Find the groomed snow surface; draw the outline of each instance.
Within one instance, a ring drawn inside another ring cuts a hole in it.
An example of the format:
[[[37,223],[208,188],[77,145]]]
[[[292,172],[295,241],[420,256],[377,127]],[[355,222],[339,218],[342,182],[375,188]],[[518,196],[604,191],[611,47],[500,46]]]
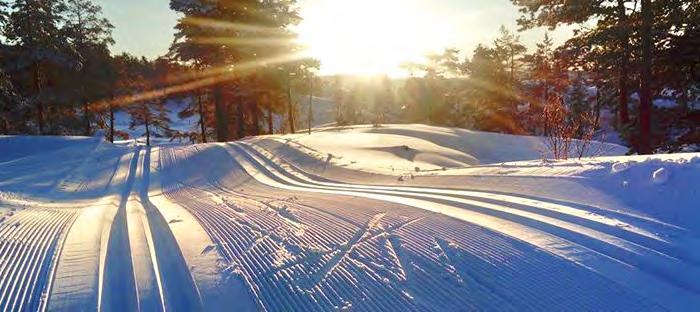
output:
[[[151,147],[108,143],[95,138],[38,137],[0,137],[0,311],[178,311],[263,310],[267,311],[364,310],[382,311],[561,310],[602,311],[691,310],[700,305],[700,154],[621,156],[625,148],[607,144],[596,150],[608,156],[566,161],[546,161],[541,139],[417,125],[315,129],[312,135],[263,136],[232,143]]]

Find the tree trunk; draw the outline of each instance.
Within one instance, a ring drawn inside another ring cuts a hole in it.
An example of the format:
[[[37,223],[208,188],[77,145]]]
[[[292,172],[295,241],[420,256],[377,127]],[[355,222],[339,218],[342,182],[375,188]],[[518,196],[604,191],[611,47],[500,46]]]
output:
[[[309,136],[311,134],[312,122],[312,113],[313,93],[313,75],[310,79],[309,99],[308,116],[308,132]]]
[[[206,133],[205,120],[204,118],[205,114],[204,110],[204,106],[202,102],[202,96],[201,91],[198,91],[197,97],[200,120],[199,119],[200,128],[201,142],[203,143],[207,143]]]
[[[651,118],[652,94],[651,90],[652,76],[652,57],[653,59],[652,35],[651,31],[652,25],[653,13],[650,0],[642,0],[642,6],[641,10],[642,14],[641,40],[642,46],[642,59],[640,97],[639,120],[639,154],[648,154],[652,153],[651,138]]]
[[[549,92],[548,87],[549,89],[549,84],[547,78],[546,79],[545,77],[543,94],[544,104],[542,108],[543,110],[543,114],[544,116],[549,102]],[[545,137],[549,136],[549,124],[548,120],[545,115],[544,118],[544,122],[543,129],[544,135]]]
[[[110,102],[109,105],[109,114],[110,122],[109,141],[112,143],[114,143],[114,110],[112,102]]]
[[[147,146],[150,146],[150,129],[149,120],[147,117],[145,121],[145,126],[147,139],[146,144],[147,142]]]
[[[91,124],[90,120],[89,109],[87,101],[83,101],[83,107],[85,126],[85,134],[86,136],[90,136],[92,133]]]
[[[629,28],[627,14],[626,16],[625,0],[618,0],[618,4],[617,8],[618,12],[619,26],[623,28],[622,34],[620,38],[620,42],[623,50],[623,54],[620,59],[619,78],[618,82],[619,84],[619,97],[618,102],[619,126],[623,126],[629,124],[628,97],[628,91],[627,82],[628,78],[629,54]]]
[[[217,142],[225,142],[229,140],[228,133],[228,110],[223,102],[222,93],[222,86],[218,85],[214,87],[215,114],[216,124]]]
[[[42,102],[41,89],[41,79],[40,75],[41,73],[40,64],[36,61],[32,64],[33,74],[33,80],[35,95],[37,98],[36,103],[36,107],[37,111],[36,112],[37,116],[36,117],[37,121],[38,131],[40,135],[44,133],[44,107]]]
[[[256,136],[260,134],[260,128],[259,119],[260,121],[259,110],[257,104],[258,103],[254,100],[251,104],[250,109],[250,113],[252,124],[252,134]]]
[[[268,124],[268,134],[273,134],[274,130],[273,125],[273,114],[271,106],[269,107],[268,108],[267,122]]]
[[[238,109],[236,110],[237,128],[237,139],[243,138],[246,135],[245,130],[246,132],[245,121],[245,117],[243,103],[241,102],[240,101],[236,107]]]
[[[288,107],[288,121],[291,134],[295,133],[294,116],[293,111],[294,111],[293,107],[291,89],[291,78],[288,73],[287,78],[287,85]]]

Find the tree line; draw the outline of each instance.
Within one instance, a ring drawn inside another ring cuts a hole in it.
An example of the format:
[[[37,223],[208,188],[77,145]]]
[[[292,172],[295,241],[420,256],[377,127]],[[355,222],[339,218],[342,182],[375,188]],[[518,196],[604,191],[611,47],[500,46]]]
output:
[[[322,94],[334,99],[337,124],[423,123],[516,134],[563,135],[587,139],[600,131],[602,111],[614,114],[614,130],[637,153],[688,151],[700,143],[700,2],[673,0],[607,0],[585,1],[510,0],[520,12],[519,29],[574,27],[573,37],[557,47],[548,34],[529,52],[515,31],[501,27],[499,36],[489,43],[479,44],[468,56],[454,48],[428,56],[425,62],[404,65],[411,76],[397,80],[386,77],[359,81],[340,76],[318,78],[319,61],[305,57],[290,28],[301,21],[294,0],[244,1],[171,0],[170,7],[181,15],[169,53],[152,61],[126,54],[110,55],[112,25],[102,16],[101,9],[90,0],[19,0],[0,2],[0,134],[90,134],[97,129],[106,129],[109,140],[127,135],[114,127],[114,112],[128,112],[132,128],[145,128],[148,140],[154,134],[196,142],[223,141],[278,131],[296,131],[300,121],[297,102],[302,94]],[[174,99],[187,103],[176,118],[198,118],[195,128],[172,130],[165,103]]]
[[[415,122],[516,134],[551,135],[566,133],[575,138],[585,139],[600,134],[602,111],[614,114],[613,129],[635,153],[696,151],[700,143],[700,2],[676,0],[614,0],[580,1],[511,0],[521,13],[518,24],[522,30],[544,27],[552,30],[564,26],[574,27],[573,36],[558,47],[547,33],[532,51],[528,51],[515,32],[502,27],[494,42],[479,44],[467,58],[458,49],[447,49],[440,53],[429,55],[425,62],[404,66],[411,74],[407,80],[393,83],[374,83],[358,87],[348,83],[337,83],[337,79],[331,81],[332,91],[327,94],[337,100],[337,119],[340,124],[364,123],[382,119],[388,122]]]
[[[109,49],[114,42],[112,38],[113,26],[102,15],[101,8],[90,0],[18,0],[0,3],[0,64],[0,134],[90,135],[97,129],[106,129],[109,140],[129,135],[115,128],[115,113],[122,111],[130,115],[130,128],[144,128],[148,143],[153,135],[188,139],[194,142],[227,141],[247,136],[273,132],[273,116],[287,116],[283,126],[293,132],[295,123],[292,93],[308,92],[319,62],[303,56],[288,27],[301,21],[293,1],[171,1],[171,9],[183,14],[176,26],[176,35],[168,53],[152,61],[127,54],[111,55]],[[186,107],[177,113],[177,118],[200,117],[195,128],[187,130],[170,128],[172,115],[168,114],[166,104],[174,100],[186,101]]]

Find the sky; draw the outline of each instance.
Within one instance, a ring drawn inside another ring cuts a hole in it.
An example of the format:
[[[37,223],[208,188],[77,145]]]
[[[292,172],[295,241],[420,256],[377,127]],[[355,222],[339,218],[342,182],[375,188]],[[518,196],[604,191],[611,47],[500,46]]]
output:
[[[478,43],[491,43],[498,35],[498,28],[503,25],[512,30],[518,29],[515,21],[519,14],[509,0],[298,0],[300,12],[304,20],[297,28],[301,43],[307,46],[310,55],[321,60],[321,74],[399,74],[402,63],[420,60],[427,53],[436,52],[448,47],[459,49],[464,56],[469,56]],[[153,58],[163,55],[171,44],[178,15],[170,9],[168,0],[95,0],[101,5],[106,16],[115,27],[113,35],[116,43],[112,48],[113,53],[128,52],[135,55]],[[521,39],[529,48],[542,38],[545,30],[539,29],[520,33]],[[561,43],[571,35],[570,29],[561,29],[551,33],[556,43]]]

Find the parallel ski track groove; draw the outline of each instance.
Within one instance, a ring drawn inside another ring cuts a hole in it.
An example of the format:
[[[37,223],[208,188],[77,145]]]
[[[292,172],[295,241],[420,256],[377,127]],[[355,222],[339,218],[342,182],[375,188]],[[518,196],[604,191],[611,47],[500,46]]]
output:
[[[254,163],[275,168],[280,175],[276,178],[283,184],[293,182],[305,187],[332,190],[350,189],[371,193],[397,195],[406,197],[425,198],[440,202],[453,202],[460,203],[464,208],[538,229],[577,243],[623,262],[639,268],[659,277],[680,288],[685,289],[696,294],[700,294],[700,287],[695,282],[700,276],[700,267],[694,263],[692,257],[685,262],[664,253],[676,251],[672,246],[650,243],[648,237],[641,236],[634,232],[626,232],[625,238],[609,233],[600,232],[577,223],[572,223],[527,210],[522,210],[523,205],[515,205],[509,202],[500,202],[494,205],[482,200],[463,199],[465,196],[454,196],[455,190],[442,190],[451,195],[436,195],[440,191],[419,192],[412,188],[372,186],[360,185],[316,182],[304,177],[302,173],[293,174],[245,143],[233,143],[228,145],[234,148]],[[683,274],[670,272],[664,268],[671,266],[684,266]],[[533,206],[534,210],[542,210]]]
[[[41,309],[49,283],[50,273],[55,264],[55,255],[66,230],[75,219],[78,213],[75,209],[32,208],[20,212],[4,221],[0,226],[0,281],[0,311],[37,311]]]
[[[593,274],[574,265],[538,251],[533,259],[523,255],[523,249],[534,248],[476,226],[424,211],[397,207],[368,238],[357,240],[332,274],[315,283],[298,278],[319,272],[332,258],[328,252],[310,257],[304,248],[307,244],[322,245],[327,250],[335,250],[351,241],[352,235],[381,210],[372,209],[331,209],[315,207],[262,194],[248,195],[232,190],[237,183],[220,176],[209,181],[208,190],[188,184],[185,177],[178,177],[167,168],[198,156],[187,149],[170,149],[161,155],[164,171],[172,174],[170,184],[162,186],[164,194],[190,211],[217,244],[217,249],[227,262],[240,270],[260,308],[264,310],[321,310],[338,309],[348,304],[359,310],[436,310],[480,309],[495,304],[507,310],[522,309],[571,308],[563,298],[551,298],[526,284],[538,279],[557,293],[573,286],[583,286],[576,303],[592,309],[611,308],[596,301],[595,296],[614,291],[616,287],[601,277],[592,278],[593,282],[578,285],[575,278]],[[305,225],[304,234],[280,240],[277,231],[295,230],[277,213],[266,213],[261,208],[277,201],[295,209],[294,214],[300,223]],[[400,279],[397,272],[382,272],[383,267],[366,262],[380,252],[380,241],[385,237],[389,241],[405,277]],[[444,265],[441,258],[431,250],[435,246],[436,236],[448,237],[456,243],[455,251],[442,251],[454,264]],[[618,292],[622,302],[638,308],[659,308],[623,289]],[[274,254],[287,245],[303,248],[276,266]],[[323,225],[317,229],[309,216],[319,214],[343,227]],[[455,274],[470,282],[464,286],[449,284],[440,276],[454,278]],[[498,281],[513,287],[500,292]],[[225,204],[214,204],[212,197],[217,198]],[[418,222],[407,221],[417,216],[422,216]],[[475,268],[468,264],[476,260],[479,266]],[[486,279],[472,278],[488,274]],[[406,291],[416,298],[407,298]],[[312,239],[321,236],[328,240]],[[571,276],[561,273],[571,271]]]

